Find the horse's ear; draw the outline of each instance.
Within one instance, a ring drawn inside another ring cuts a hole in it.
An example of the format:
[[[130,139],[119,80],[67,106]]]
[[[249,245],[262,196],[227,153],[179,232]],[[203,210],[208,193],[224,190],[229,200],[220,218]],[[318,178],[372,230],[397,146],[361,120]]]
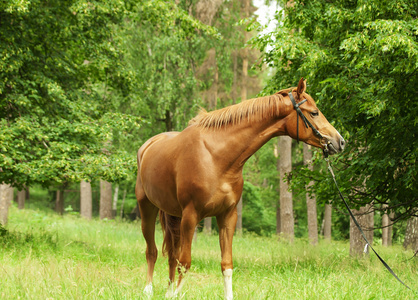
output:
[[[297,88],[297,94],[300,95],[306,91],[306,79],[305,81],[303,77],[302,77],[299,82]]]

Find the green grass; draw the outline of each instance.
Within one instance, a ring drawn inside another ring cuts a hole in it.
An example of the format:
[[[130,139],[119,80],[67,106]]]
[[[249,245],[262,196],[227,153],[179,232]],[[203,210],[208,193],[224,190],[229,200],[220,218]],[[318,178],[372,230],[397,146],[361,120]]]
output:
[[[64,217],[33,210],[18,210],[12,207],[7,231],[0,231],[0,299],[142,299],[146,273],[145,243],[140,232],[140,226],[138,222],[131,223],[119,221],[88,221],[69,215]],[[278,241],[276,237],[260,237],[247,234],[234,238],[234,266],[233,285],[235,299],[414,299],[418,296],[405,288],[392,277],[372,253],[369,258],[360,260],[349,257],[349,246],[347,242],[322,242],[316,247],[312,247],[302,240],[298,240],[292,245]],[[218,237],[199,234],[192,253],[192,268],[186,279],[182,299],[223,299],[223,283],[220,267],[220,254]],[[401,246],[397,245],[390,248],[375,247],[402,280],[416,290],[418,278],[418,259],[408,259],[413,255],[412,251],[404,251]],[[154,279],[154,299],[164,299],[167,286],[168,269],[166,259],[160,255],[157,261]],[[156,236],[159,249],[163,239],[158,226]]]

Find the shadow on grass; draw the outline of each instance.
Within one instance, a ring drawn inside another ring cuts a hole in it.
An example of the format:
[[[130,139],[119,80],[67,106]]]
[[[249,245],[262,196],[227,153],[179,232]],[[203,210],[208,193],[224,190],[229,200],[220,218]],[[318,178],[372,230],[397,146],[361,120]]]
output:
[[[3,248],[5,250],[23,251],[27,251],[27,249],[31,249],[32,251],[48,249],[51,251],[56,251],[59,247],[59,241],[58,234],[45,231],[46,230],[32,230],[25,232],[11,231],[0,225],[0,248]]]

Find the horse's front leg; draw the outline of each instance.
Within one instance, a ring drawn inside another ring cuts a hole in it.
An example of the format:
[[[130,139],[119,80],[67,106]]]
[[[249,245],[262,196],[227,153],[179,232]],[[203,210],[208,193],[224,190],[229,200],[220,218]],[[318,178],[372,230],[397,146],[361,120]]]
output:
[[[224,279],[224,289],[225,299],[229,300],[233,300],[232,279],[233,268],[232,255],[232,245],[233,237],[237,221],[237,211],[235,206],[221,215],[217,216],[217,221],[219,229],[219,239],[221,251],[222,259],[221,263],[221,267]]]

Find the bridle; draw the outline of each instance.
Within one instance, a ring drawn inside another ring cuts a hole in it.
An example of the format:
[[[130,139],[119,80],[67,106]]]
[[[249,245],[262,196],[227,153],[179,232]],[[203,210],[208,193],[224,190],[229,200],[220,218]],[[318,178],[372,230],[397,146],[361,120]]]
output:
[[[324,138],[321,134],[312,124],[306,117],[303,113],[299,107],[301,105],[307,101],[307,99],[304,99],[298,103],[296,103],[295,99],[292,94],[291,90],[288,94],[293,106],[296,111],[298,115],[297,120],[297,142],[299,142],[299,115],[305,124],[306,128],[310,127],[313,130],[314,134],[320,138],[320,140],[323,140]],[[324,144],[324,147],[323,152],[325,157],[329,156],[328,155],[328,144]]]

